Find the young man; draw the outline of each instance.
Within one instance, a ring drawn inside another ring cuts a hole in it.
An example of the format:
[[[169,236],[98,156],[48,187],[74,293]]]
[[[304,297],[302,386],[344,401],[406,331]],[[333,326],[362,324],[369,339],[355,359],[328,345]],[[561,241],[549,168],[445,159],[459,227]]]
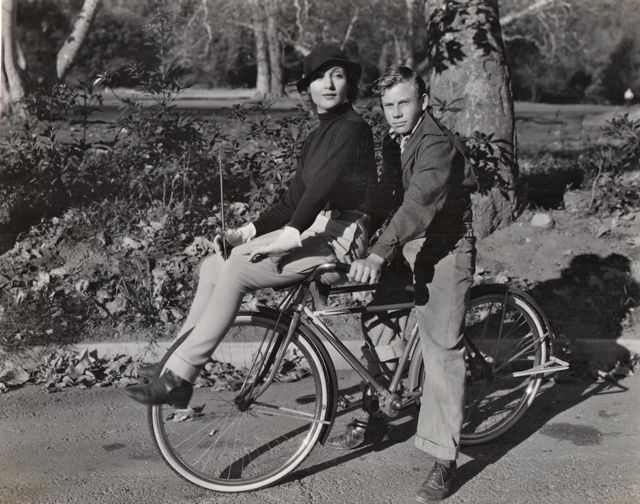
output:
[[[416,447],[435,457],[435,463],[415,497],[420,503],[441,500],[450,494],[454,480],[463,413],[465,365],[462,337],[466,295],[472,283],[475,264],[475,240],[473,234],[469,188],[475,184],[475,178],[466,172],[463,146],[458,138],[439,123],[428,111],[428,95],[424,81],[409,68],[400,66],[389,69],[379,81],[380,98],[385,117],[391,128],[384,150],[385,166],[395,164],[400,154],[404,196],[400,206],[366,258],[353,261],[349,275],[353,281],[376,283],[384,266],[399,249],[413,271],[416,311],[426,373],[415,441]],[[343,434],[332,438],[328,444],[340,448],[352,448],[364,441],[364,434],[371,425],[356,422]],[[389,142],[395,136],[396,143]]]

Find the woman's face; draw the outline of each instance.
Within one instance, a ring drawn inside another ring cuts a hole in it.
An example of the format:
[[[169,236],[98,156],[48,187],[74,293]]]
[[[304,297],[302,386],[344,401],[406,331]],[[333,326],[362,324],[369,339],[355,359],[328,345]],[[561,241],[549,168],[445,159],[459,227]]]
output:
[[[348,89],[347,75],[345,69],[339,66],[334,66],[318,74],[309,84],[309,91],[311,98],[315,105],[319,114],[325,113],[335,107],[348,101],[347,95]]]

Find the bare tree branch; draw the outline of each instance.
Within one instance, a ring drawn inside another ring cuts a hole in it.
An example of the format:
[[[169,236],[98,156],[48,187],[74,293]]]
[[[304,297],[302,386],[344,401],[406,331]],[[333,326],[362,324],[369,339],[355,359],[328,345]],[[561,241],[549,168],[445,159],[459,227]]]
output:
[[[207,34],[207,43],[205,46],[204,56],[208,56],[209,52],[209,48],[211,43],[213,39],[213,32],[211,26],[209,22],[209,18],[208,1],[206,0],[202,0],[203,16],[203,26]]]
[[[20,42],[17,39],[15,42],[17,64],[19,68],[23,71],[25,71],[27,67],[27,63]]]
[[[536,12],[558,3],[561,1],[559,0],[539,0],[534,3],[519,11],[508,14],[500,17],[500,25],[504,27],[516,20],[523,17],[528,16]],[[567,5],[565,1],[560,3]]]
[[[231,20],[229,23],[239,27],[241,27],[249,29],[253,31],[255,31],[255,25],[251,23],[245,22],[236,21]]]
[[[57,56],[56,66],[57,78],[62,79],[71,66],[88,32],[92,20],[98,7],[100,0],[85,0],[81,10],[76,20],[71,34],[65,41]]]
[[[529,36],[516,34],[510,35],[505,35],[504,33],[502,37],[504,41],[524,40],[532,44],[540,51],[542,51],[543,47],[541,43],[535,39],[531,39]]]
[[[296,11],[296,25],[299,36],[305,32],[305,26],[308,19],[309,6],[307,1],[303,0],[305,5],[304,10],[300,4],[300,0],[294,0],[294,4]]]
[[[347,28],[342,42],[340,48],[343,49],[347,43],[351,35],[353,29],[359,18],[359,9],[358,6],[355,10],[354,15],[353,15]]]

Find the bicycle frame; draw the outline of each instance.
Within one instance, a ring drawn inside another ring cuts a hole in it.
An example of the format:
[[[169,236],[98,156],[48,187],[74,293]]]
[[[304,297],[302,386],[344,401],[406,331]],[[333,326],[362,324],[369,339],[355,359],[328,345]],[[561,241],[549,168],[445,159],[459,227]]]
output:
[[[261,342],[260,349],[240,392],[241,402],[247,404],[256,400],[275,378],[275,372],[284,357],[288,343],[302,322],[302,313],[310,320],[312,329],[335,349],[358,375],[376,391],[381,410],[390,416],[395,416],[399,410],[415,402],[415,397],[401,402],[397,395],[402,375],[417,341],[418,329],[413,330],[388,388],[373,377],[361,362],[327,326],[321,317],[325,317],[368,312],[386,312],[396,309],[400,310],[413,308],[413,303],[402,303],[369,307],[365,306],[317,310],[312,310],[303,302],[310,290],[311,283],[324,273],[336,271],[340,265],[333,263],[326,263],[316,268],[307,278],[294,287],[277,308],[282,313],[292,313],[291,319],[286,336],[274,345],[273,335],[265,336],[265,341]],[[378,285],[359,284],[355,285],[333,287],[330,294],[337,294],[351,292],[362,292],[376,289]],[[255,369],[258,374],[256,380],[250,381],[249,377]],[[262,382],[260,386],[256,388],[258,382]],[[269,374],[265,377],[267,370]]]
[[[282,313],[291,313],[291,320],[286,336],[274,345],[271,337],[266,343],[266,351],[254,360],[251,371],[257,367],[260,373],[247,391],[243,385],[240,395],[253,402],[271,383],[275,377],[275,372],[284,357],[289,342],[302,322],[302,313],[310,320],[312,329],[325,341],[330,344],[357,374],[370,386],[375,390],[380,404],[380,409],[388,416],[395,416],[400,409],[415,403],[419,393],[411,393],[402,400],[398,395],[403,374],[417,344],[418,332],[416,325],[411,332],[390,383],[387,387],[377,380],[326,324],[322,318],[342,315],[383,312],[411,309],[415,305],[411,302],[370,306],[330,308],[312,310],[304,301],[311,289],[311,283],[317,280],[324,273],[345,270],[349,265],[326,263],[319,266],[306,278],[292,289],[277,309]],[[550,360],[542,365],[523,372],[514,372],[513,376],[548,374],[568,369],[569,364],[551,355]],[[329,288],[331,295],[353,292],[361,292],[375,290],[379,285],[357,284]],[[464,343],[470,351],[470,358],[478,362],[489,374],[493,372],[472,341],[464,337]],[[548,327],[539,343],[544,344],[546,340],[551,340],[553,335]],[[537,306],[529,296],[521,292],[517,293],[528,300],[532,305]],[[255,384],[264,379],[258,390],[254,390]],[[269,375],[265,378],[264,373],[270,369]],[[505,290],[505,299],[509,292]]]

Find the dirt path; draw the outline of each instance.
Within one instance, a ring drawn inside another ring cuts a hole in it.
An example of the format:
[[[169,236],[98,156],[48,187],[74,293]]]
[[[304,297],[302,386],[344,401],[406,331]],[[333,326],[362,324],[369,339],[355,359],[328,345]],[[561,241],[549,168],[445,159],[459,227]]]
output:
[[[2,395],[0,414],[0,504],[84,504],[88,502],[111,504],[237,503],[244,504],[273,503],[363,503],[372,504],[413,502],[413,493],[430,465],[430,460],[413,447],[412,430],[416,427],[410,417],[398,422],[389,439],[374,449],[366,448],[353,453],[337,452],[321,447],[316,449],[293,479],[265,490],[239,495],[222,495],[202,490],[181,480],[160,459],[150,439],[145,420],[145,410],[129,400],[117,389],[70,390],[49,395],[42,386],[31,386]],[[637,419],[640,414],[640,376],[624,379],[618,386],[579,380],[566,381],[546,390],[536,401],[523,420],[502,438],[488,445],[464,449],[460,461],[460,486],[447,503],[458,504],[576,504],[634,504],[640,501],[640,429]]]

